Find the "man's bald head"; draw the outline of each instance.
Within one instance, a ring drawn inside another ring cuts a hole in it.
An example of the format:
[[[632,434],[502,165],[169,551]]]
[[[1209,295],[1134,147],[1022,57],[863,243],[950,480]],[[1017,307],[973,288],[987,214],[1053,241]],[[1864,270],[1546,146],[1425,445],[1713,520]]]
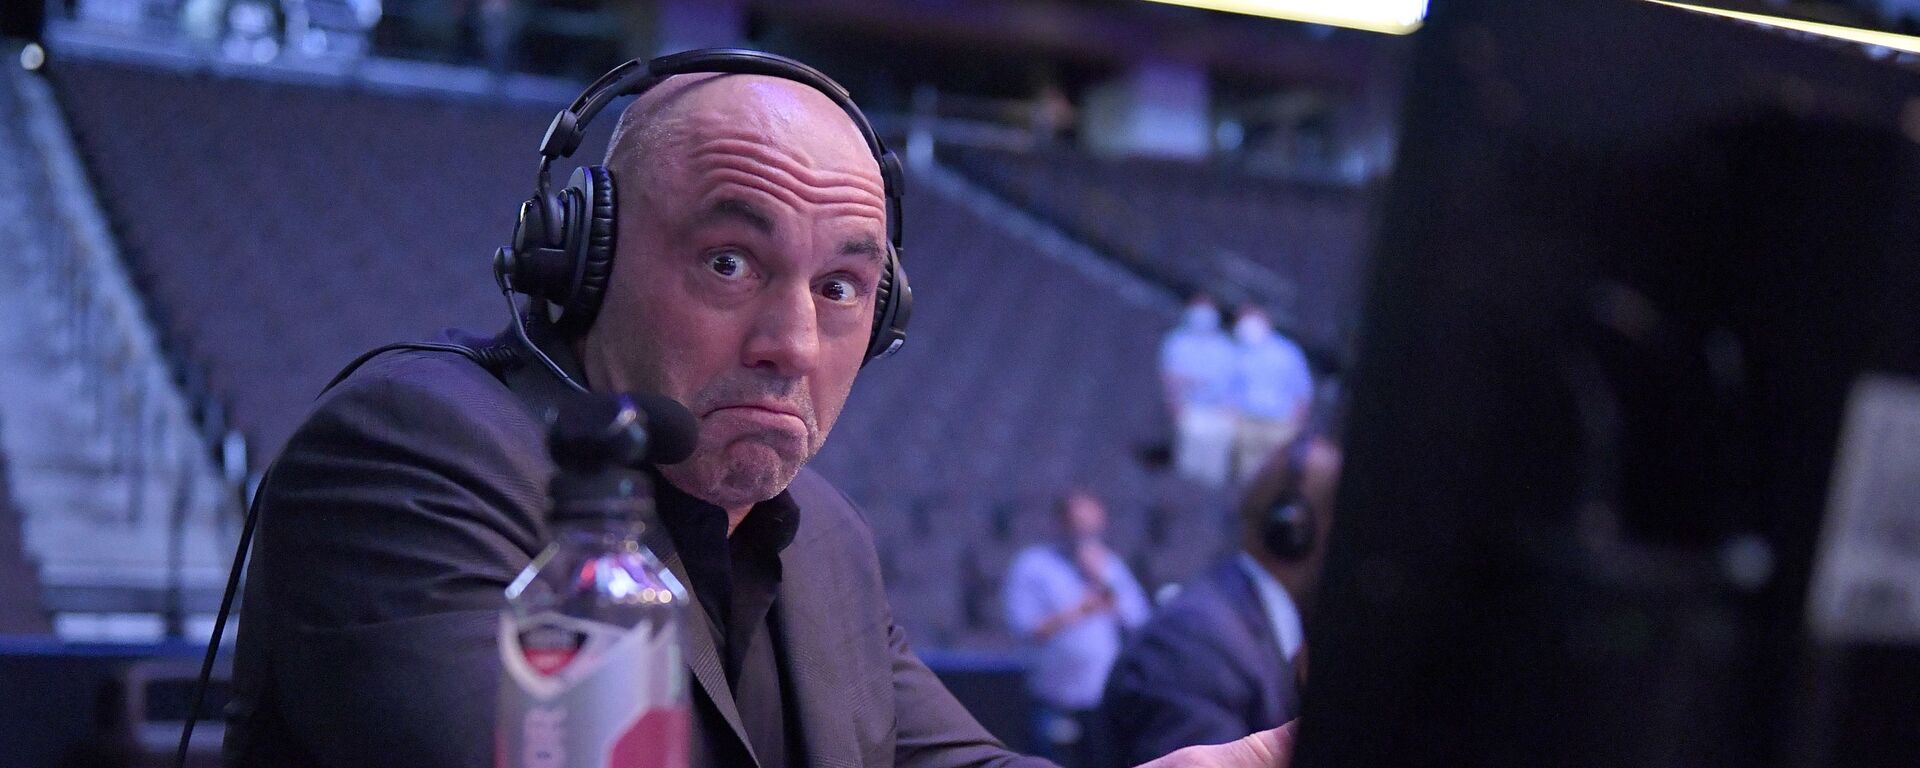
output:
[[[683,147],[701,136],[723,128],[746,129],[773,141],[800,132],[837,138],[847,152],[833,152],[815,160],[852,170],[871,165],[873,181],[879,183],[877,164],[853,120],[832,99],[808,85],[778,77],[719,73],[696,73],[672,77],[637,97],[622,111],[611,138],[602,164],[611,170],[626,190],[642,189],[657,175],[659,163],[677,158],[676,147]]]

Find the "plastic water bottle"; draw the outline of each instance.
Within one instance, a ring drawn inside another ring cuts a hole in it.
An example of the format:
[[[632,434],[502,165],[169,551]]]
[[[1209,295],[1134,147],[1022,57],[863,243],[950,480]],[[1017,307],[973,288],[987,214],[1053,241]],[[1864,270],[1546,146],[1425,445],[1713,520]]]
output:
[[[550,448],[560,469],[551,485],[553,541],[509,586],[498,637],[503,667],[495,732],[495,768],[686,768],[688,761],[688,697],[683,659],[686,593],[679,581],[641,541],[647,526],[656,525],[649,477],[633,468],[647,452],[645,416],[628,398],[583,398],[560,412],[552,431]]]

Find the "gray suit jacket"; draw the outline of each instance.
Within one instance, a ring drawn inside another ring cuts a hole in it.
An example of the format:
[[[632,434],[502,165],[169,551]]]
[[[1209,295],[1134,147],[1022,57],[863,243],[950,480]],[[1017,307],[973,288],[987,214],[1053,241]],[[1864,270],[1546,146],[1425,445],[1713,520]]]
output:
[[[1225,743],[1296,718],[1300,710],[1292,669],[1283,657],[1268,618],[1246,574],[1231,557],[1189,581],[1174,600],[1155,614],[1124,650],[1110,673],[1101,707],[1116,741],[1111,752],[1133,766],[1190,745]]]
[[[497,624],[506,585],[548,541],[545,486],[553,472],[541,423],[517,394],[530,367],[511,377],[515,391],[477,365],[455,354],[405,351],[380,355],[327,393],[285,447],[261,490],[263,507],[239,632],[226,749],[229,766],[492,766],[492,722],[498,678]],[[915,655],[890,617],[869,526],[851,502],[816,474],[804,470],[789,488],[801,511],[799,531],[782,556],[784,575],[775,604],[797,727],[808,764],[825,768],[895,765],[916,768],[1049,765],[1010,753],[974,720]],[[702,729],[729,729],[744,747],[746,740],[703,616],[690,616],[688,659],[694,685],[693,766],[715,765]],[[678,555],[662,532],[648,542],[685,581]]]

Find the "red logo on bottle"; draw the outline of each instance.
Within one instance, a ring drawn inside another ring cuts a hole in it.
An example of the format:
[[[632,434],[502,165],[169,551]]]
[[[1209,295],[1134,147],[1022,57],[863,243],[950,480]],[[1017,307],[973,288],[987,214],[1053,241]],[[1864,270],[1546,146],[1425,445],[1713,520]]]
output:
[[[535,625],[521,632],[519,638],[522,654],[529,666],[542,675],[551,676],[557,674],[576,658],[587,639],[587,635],[583,632],[552,625]]]

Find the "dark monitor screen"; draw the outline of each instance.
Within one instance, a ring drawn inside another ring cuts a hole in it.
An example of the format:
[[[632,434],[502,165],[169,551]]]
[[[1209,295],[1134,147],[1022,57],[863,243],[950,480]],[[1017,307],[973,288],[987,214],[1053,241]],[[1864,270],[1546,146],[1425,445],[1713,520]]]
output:
[[[1313,766],[1912,766],[1920,751],[1920,471],[1920,296],[1920,72],[1910,59],[1638,0],[1458,0],[1436,3],[1413,56],[1398,167],[1388,195],[1351,385],[1347,460],[1319,612],[1310,625],[1311,670],[1298,764]]]

